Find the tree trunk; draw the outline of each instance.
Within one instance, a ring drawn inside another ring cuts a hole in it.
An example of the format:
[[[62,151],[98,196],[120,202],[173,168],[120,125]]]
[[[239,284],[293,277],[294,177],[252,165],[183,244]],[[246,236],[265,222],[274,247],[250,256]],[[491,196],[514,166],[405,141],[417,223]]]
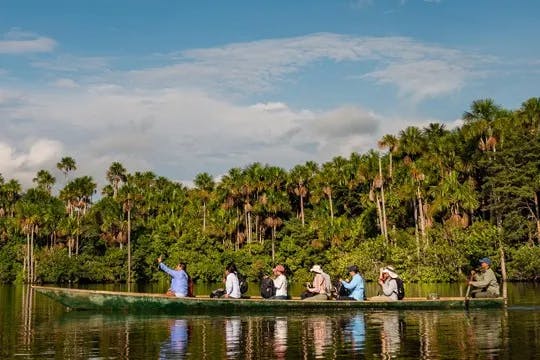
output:
[[[383,223],[382,212],[379,196],[380,195],[376,194],[376,199],[375,197],[377,209],[378,224],[380,229],[381,235],[385,236],[384,235]]]
[[[206,202],[203,202],[203,232],[205,232],[206,226]]]
[[[128,218],[127,227],[127,244],[128,250],[127,248],[128,254],[128,274],[127,279],[128,287],[128,291],[130,290],[131,278],[131,222],[130,217],[131,219],[131,213],[129,209],[128,208],[127,214]]]
[[[331,220],[331,224],[333,224],[334,215],[333,206],[332,195],[330,191],[328,195],[329,199],[330,212]]]
[[[300,199],[300,214],[302,226],[306,225],[305,224],[304,213],[304,204],[303,197],[301,194]]]
[[[418,212],[420,228],[420,233],[425,246],[428,247],[428,242],[426,238],[425,227],[425,219],[424,215],[423,208],[422,198],[420,190],[420,186],[417,187],[418,207]]]
[[[382,229],[386,244],[387,242],[388,244],[388,237],[386,219],[385,201],[384,192],[384,183],[382,175],[382,170],[381,159],[379,156],[379,175],[381,182],[381,186],[380,190],[381,192],[382,212],[382,218],[381,216],[382,224]]]
[[[30,281],[32,284],[35,280],[35,275],[34,271],[35,267],[34,252],[34,225],[32,225],[31,231],[31,235],[30,254]]]
[[[275,224],[272,228],[272,266],[275,266],[275,240],[276,228]]]
[[[536,191],[534,194],[534,198],[536,217],[536,224],[537,234],[536,232],[537,237],[537,241],[540,246],[540,206],[539,201],[538,194]]]
[[[418,223],[418,211],[417,207],[416,199],[413,200],[414,211],[415,231],[415,236],[417,251],[417,255],[419,261],[420,258],[420,242],[418,228],[419,228]]]

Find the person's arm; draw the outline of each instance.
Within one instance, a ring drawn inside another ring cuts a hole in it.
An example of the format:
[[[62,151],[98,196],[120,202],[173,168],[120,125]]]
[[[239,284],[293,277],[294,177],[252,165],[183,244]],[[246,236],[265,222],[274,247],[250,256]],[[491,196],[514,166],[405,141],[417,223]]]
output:
[[[274,287],[277,290],[282,288],[284,284],[284,282],[281,276],[279,276],[275,279],[273,279]]]
[[[346,282],[342,280],[342,283],[345,288],[349,290],[355,289],[360,283],[360,277],[355,275],[348,284],[347,282]]]
[[[391,296],[395,291],[397,294],[397,282],[395,279],[391,279],[391,280],[384,283],[383,283],[382,287],[383,293],[385,296]]]
[[[475,287],[480,288],[484,288],[488,286],[491,281],[491,280],[485,273],[483,274],[477,274],[476,277],[477,280],[475,281],[471,281],[470,284]]]
[[[160,262],[159,265],[160,269],[172,276],[176,275],[175,274],[175,271],[166,266],[163,262]]]
[[[226,278],[226,283],[225,281],[226,289],[226,295],[227,297],[232,294],[233,290],[233,280],[231,274],[228,274]]]

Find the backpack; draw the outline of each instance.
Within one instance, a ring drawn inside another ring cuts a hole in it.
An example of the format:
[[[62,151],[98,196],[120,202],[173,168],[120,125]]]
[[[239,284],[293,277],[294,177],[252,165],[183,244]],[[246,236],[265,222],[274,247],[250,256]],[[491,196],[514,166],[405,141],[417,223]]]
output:
[[[188,290],[187,297],[195,297],[194,288],[194,282],[191,276],[188,275]]]
[[[397,290],[396,292],[398,300],[402,300],[405,296],[405,291],[403,281],[401,278],[394,278],[394,279],[396,282],[397,286]]]
[[[248,290],[248,284],[247,280],[244,276],[239,273],[235,274],[237,275],[238,280],[241,294],[245,294]]]
[[[275,289],[274,284],[272,279],[268,277],[266,277],[262,279],[261,284],[261,296],[266,299],[267,299],[275,295]]]

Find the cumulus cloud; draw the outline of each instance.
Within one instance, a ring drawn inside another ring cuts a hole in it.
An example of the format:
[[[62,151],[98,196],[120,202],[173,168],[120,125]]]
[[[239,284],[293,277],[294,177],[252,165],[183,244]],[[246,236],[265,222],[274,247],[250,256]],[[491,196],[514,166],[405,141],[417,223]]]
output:
[[[24,32],[17,29],[13,29],[0,38],[0,54],[9,54],[13,55],[18,54],[31,53],[50,52],[56,47],[56,41],[50,38],[27,32]]]
[[[292,109],[284,102],[259,103],[251,105],[239,105],[195,91],[172,89],[153,91],[114,88],[107,91],[93,92],[83,88],[56,91],[19,93],[22,103],[8,111],[0,105],[0,122],[4,129],[0,137],[3,147],[0,163],[5,164],[0,171],[7,177],[19,177],[28,180],[41,168],[55,169],[55,163],[63,156],[73,156],[79,164],[78,174],[90,174],[102,185],[106,169],[114,161],[121,161],[130,171],[151,170],[168,177],[189,180],[200,172],[207,171],[217,175],[237,166],[244,166],[256,161],[279,165],[287,168],[307,160],[322,161],[337,155],[347,155],[354,151],[365,151],[372,147],[378,130],[385,119],[379,115],[356,106],[346,106],[326,111],[316,111],[304,109]],[[30,135],[40,134],[44,139],[56,139],[52,141],[32,142]],[[14,149],[15,139],[24,139],[25,147]]]
[[[26,187],[31,186],[33,177],[39,169],[51,169],[62,153],[63,146],[59,141],[47,139],[37,139],[29,138],[16,144],[0,141],[0,173],[6,178],[14,178],[21,181],[22,185]]]

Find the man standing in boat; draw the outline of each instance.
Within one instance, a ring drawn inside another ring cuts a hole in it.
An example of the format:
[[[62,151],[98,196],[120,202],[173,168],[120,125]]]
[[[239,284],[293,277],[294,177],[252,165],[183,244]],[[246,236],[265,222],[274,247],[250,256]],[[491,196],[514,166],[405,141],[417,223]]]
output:
[[[500,296],[500,292],[499,285],[497,281],[496,276],[494,272],[491,268],[491,260],[487,257],[480,259],[481,268],[481,272],[479,273],[472,272],[473,280],[467,283],[477,289],[471,290],[471,297],[476,298],[495,298]]]
[[[185,270],[186,266],[184,263],[179,263],[174,270],[166,266],[162,261],[162,255],[157,260],[159,264],[160,269],[167,273],[172,277],[171,281],[171,285],[168,291],[167,290],[167,295],[179,297],[184,297],[188,296],[188,285],[189,277]]]

